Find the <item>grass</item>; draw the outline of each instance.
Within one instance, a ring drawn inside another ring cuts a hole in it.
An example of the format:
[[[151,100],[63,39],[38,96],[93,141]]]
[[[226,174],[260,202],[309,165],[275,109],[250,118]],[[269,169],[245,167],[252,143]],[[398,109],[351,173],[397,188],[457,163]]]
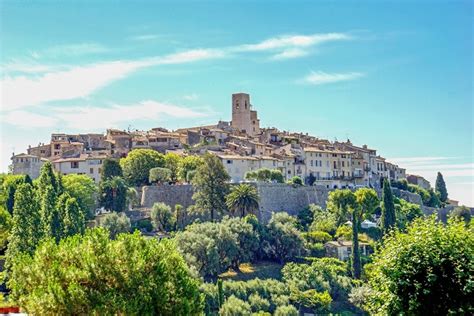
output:
[[[273,262],[263,261],[253,263],[244,263],[239,266],[239,271],[234,271],[232,268],[218,276],[224,280],[247,281],[256,278],[265,279],[269,279],[271,278],[279,280],[281,279],[281,270],[283,265]]]

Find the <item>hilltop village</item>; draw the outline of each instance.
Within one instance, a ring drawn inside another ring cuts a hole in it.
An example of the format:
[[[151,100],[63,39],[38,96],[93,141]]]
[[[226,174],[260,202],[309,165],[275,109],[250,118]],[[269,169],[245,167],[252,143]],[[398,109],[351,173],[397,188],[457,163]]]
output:
[[[349,140],[342,142],[333,142],[303,133],[293,133],[273,128],[262,128],[256,111],[251,103],[250,95],[245,93],[232,94],[232,118],[231,122],[221,121],[214,125],[183,128],[172,131],[159,127],[146,131],[132,131],[108,129],[105,134],[67,134],[53,133],[49,143],[41,143],[36,146],[29,146],[27,153],[13,155],[11,169],[13,174],[27,174],[33,179],[38,177],[41,166],[47,160],[51,161],[56,171],[62,174],[86,174],[99,183],[102,160],[109,157],[118,158],[125,157],[133,149],[152,149],[162,153],[176,153],[182,155],[212,153],[220,158],[231,178],[231,182],[236,183],[244,181],[247,172],[263,168],[280,170],[287,180],[299,176],[306,184],[323,186],[329,189],[365,187],[380,188],[382,177],[394,180],[404,179],[425,189],[431,188],[429,182],[420,176],[406,175],[406,170],[388,161],[367,145],[357,146]]]

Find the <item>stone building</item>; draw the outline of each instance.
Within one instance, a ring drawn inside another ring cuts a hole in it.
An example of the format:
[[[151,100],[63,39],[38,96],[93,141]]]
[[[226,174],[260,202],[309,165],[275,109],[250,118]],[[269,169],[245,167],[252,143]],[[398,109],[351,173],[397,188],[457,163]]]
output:
[[[252,106],[250,102],[250,95],[245,93],[237,93],[232,95],[232,127],[236,129],[245,133],[250,136],[255,136],[260,134],[260,122],[257,115],[257,111],[252,110]]]
[[[11,157],[12,163],[11,168],[13,174],[18,175],[22,174],[27,175],[32,179],[39,177],[41,167],[45,163],[46,159],[39,156],[31,155],[22,153]]]
[[[426,190],[429,190],[431,187],[430,182],[421,176],[417,175],[407,175],[406,180],[407,178],[408,183],[412,184],[417,185]]]
[[[94,156],[86,154],[82,154],[76,157],[64,158],[60,158],[56,160],[52,161],[55,170],[63,175],[72,174],[81,174],[86,175],[90,177],[97,183],[99,183],[101,176],[101,169],[103,160],[107,158],[106,156]]]

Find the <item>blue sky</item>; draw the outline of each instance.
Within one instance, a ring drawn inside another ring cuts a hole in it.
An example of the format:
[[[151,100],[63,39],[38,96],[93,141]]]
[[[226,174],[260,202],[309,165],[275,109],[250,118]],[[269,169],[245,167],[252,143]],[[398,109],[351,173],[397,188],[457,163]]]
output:
[[[24,152],[27,146],[49,141],[51,132],[102,132],[109,127],[145,129],[160,126],[172,129],[230,119],[230,100],[232,92],[248,92],[264,126],[275,126],[285,130],[306,132],[332,140],[349,138],[358,145],[367,144],[380,154],[433,181],[438,170],[444,173],[451,198],[474,206],[473,91],[473,4],[469,1],[425,1],[413,2],[347,1],[342,4],[332,1],[313,3],[308,1],[182,2],[121,1],[25,2],[1,1],[1,10],[1,109],[1,169],[6,171],[12,151]]]

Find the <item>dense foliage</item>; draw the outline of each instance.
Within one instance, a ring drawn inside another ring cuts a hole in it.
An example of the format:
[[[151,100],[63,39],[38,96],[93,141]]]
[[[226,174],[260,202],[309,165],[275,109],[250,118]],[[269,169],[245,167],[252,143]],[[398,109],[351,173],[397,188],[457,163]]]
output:
[[[387,179],[385,179],[383,183],[382,204],[382,225],[384,232],[388,232],[395,226],[396,222],[396,216],[395,209],[394,200],[392,192],[391,187]]]
[[[84,210],[87,218],[92,218],[94,214],[98,189],[93,179],[85,175],[74,174],[70,174],[62,177],[62,181],[64,188],[64,190],[70,194],[70,196],[75,198],[80,206],[82,210]]]
[[[107,229],[110,235],[110,238],[115,239],[118,234],[130,232],[131,228],[131,222],[129,218],[123,213],[117,213],[113,212],[104,215],[98,218],[98,225],[103,228]]]
[[[171,207],[163,203],[160,202],[153,205],[150,218],[153,225],[155,229],[163,232],[167,232],[171,231],[175,229],[176,219],[175,214],[172,213]]]
[[[446,184],[442,175],[440,172],[438,172],[435,184],[435,192],[439,194],[439,197],[440,201],[444,203],[447,202],[448,196],[447,187],[446,189]]]
[[[32,256],[26,254],[16,257],[11,279],[8,284],[12,291],[11,296],[30,314],[149,314],[172,315],[198,315],[202,310],[202,301],[198,288],[198,283],[190,274],[182,258],[175,249],[172,242],[166,241],[159,242],[153,239],[146,239],[137,234],[123,234],[118,236],[116,240],[110,240],[107,230],[96,229],[88,232],[83,236],[77,235],[63,240],[58,244],[52,240],[43,242]]]
[[[164,183],[172,181],[172,172],[170,169],[166,168],[157,167],[155,168],[150,169],[149,174],[149,183]]]
[[[192,182],[195,191],[193,198],[198,208],[209,212],[212,221],[214,220],[220,215],[224,214],[227,209],[225,198],[229,191],[229,186],[228,182],[230,178],[220,159],[216,156],[211,154],[207,154],[203,156],[203,162],[198,166]]]
[[[474,231],[472,225],[466,226],[463,222],[451,220],[446,226],[436,222],[434,217],[427,219],[418,219],[407,228],[407,232],[394,231],[385,238],[382,245],[374,256],[373,262],[367,270],[369,284],[371,288],[370,294],[365,302],[365,306],[371,313],[383,315],[404,313],[412,315],[427,315],[472,314],[474,308],[472,299],[474,279]]]
[[[105,209],[111,211],[121,212],[126,210],[127,194],[128,187],[124,179],[120,177],[116,176],[104,181],[101,181],[99,185],[99,205]]]
[[[116,159],[110,158],[108,158],[104,160],[101,168],[101,180],[105,181],[110,179],[114,177],[122,177],[123,175],[122,167],[120,166],[120,162]]]
[[[164,167],[165,161],[163,155],[154,150],[148,149],[134,149],[128,153],[127,157],[121,159],[120,162],[123,172],[123,178],[127,181],[129,185],[137,186],[147,184],[149,183],[149,173],[150,169],[158,167]]]
[[[263,168],[252,171],[250,171],[245,174],[245,178],[246,180],[250,180],[262,182],[270,182],[283,183],[284,181],[284,177],[282,173],[279,169],[274,169]]]

